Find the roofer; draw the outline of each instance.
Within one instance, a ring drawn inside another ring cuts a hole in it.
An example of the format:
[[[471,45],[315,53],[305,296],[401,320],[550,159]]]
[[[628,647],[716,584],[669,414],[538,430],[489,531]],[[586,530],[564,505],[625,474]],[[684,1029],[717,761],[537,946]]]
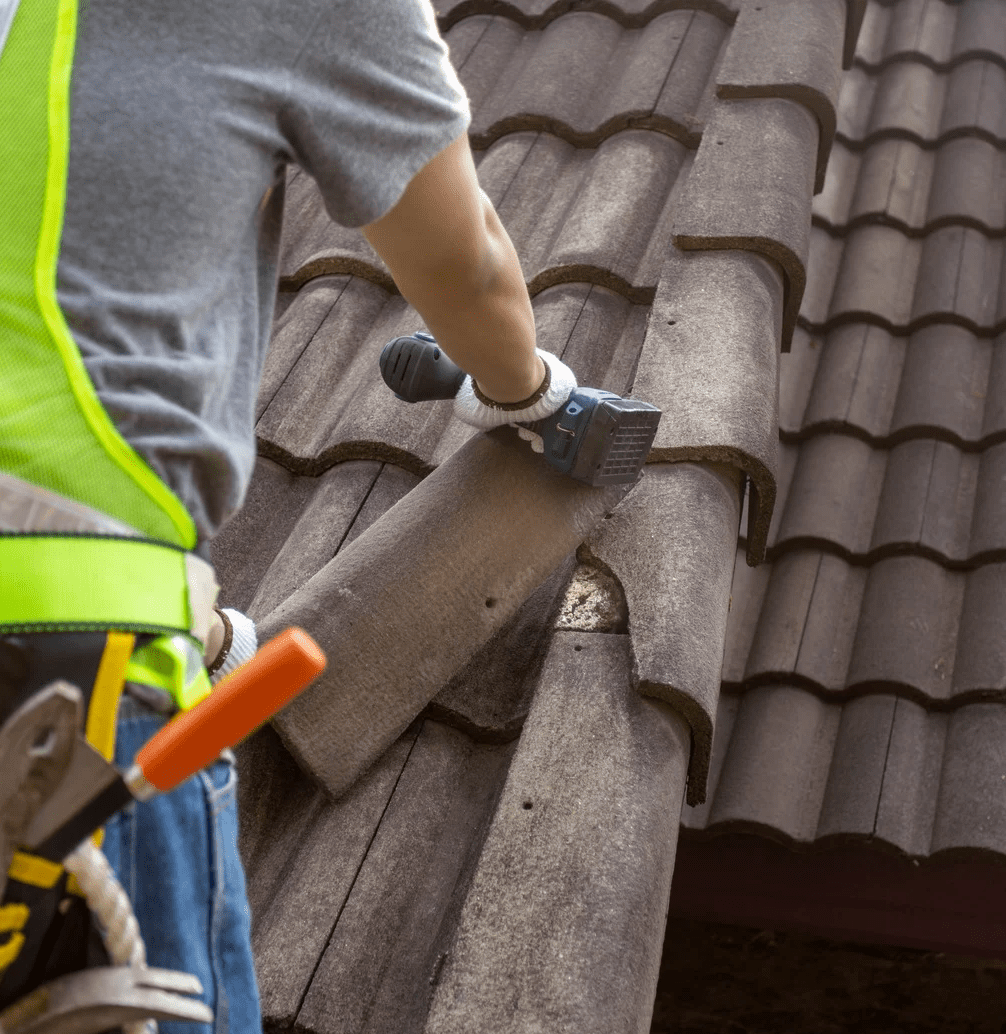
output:
[[[77,685],[85,695],[87,739],[122,769],[172,713],[190,708],[212,690],[207,662],[218,677],[255,652],[255,627],[238,612],[214,610],[217,591],[207,546],[243,502],[255,460],[254,405],[273,318],[286,165],[296,163],[316,179],[331,219],[362,231],[444,350],[469,376],[456,402],[458,415],[479,427],[530,420],[558,412],[577,385],[571,371],[555,357],[536,351],[533,311],[514,247],[478,182],[467,137],[471,114],[427,0],[87,0],[0,0],[0,428],[0,721],[56,677]],[[120,813],[105,827],[103,847],[136,909],[150,965],[195,973],[216,1016],[215,1033],[261,1031],[243,872],[237,849],[234,756],[226,750],[220,760],[173,792]],[[10,867],[0,919],[0,1007],[58,974],[106,962],[78,893],[60,866],[20,851]],[[211,1028],[168,1022],[164,1034]]]

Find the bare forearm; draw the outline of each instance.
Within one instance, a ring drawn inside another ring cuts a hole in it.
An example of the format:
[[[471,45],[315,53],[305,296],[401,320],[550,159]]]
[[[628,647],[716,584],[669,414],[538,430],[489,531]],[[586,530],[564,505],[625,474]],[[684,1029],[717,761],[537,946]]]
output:
[[[438,303],[416,305],[416,299],[409,299],[426,322],[429,329],[447,355],[473,377],[486,395],[499,402],[517,402],[527,398],[540,386],[545,369],[534,353],[536,341],[534,315],[518,257],[508,234],[486,197],[486,223],[490,249],[489,274],[482,288],[468,291],[446,286]]]

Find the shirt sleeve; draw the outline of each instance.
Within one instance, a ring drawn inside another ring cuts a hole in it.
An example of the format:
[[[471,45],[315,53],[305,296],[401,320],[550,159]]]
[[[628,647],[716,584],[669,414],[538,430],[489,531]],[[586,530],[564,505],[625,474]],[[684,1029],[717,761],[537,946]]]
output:
[[[316,180],[330,216],[339,225],[356,228],[382,217],[398,202],[412,177],[438,153],[468,130],[471,120],[469,99],[450,62],[447,45],[438,31],[431,0],[328,0],[295,65],[283,114],[283,129],[298,163]]]

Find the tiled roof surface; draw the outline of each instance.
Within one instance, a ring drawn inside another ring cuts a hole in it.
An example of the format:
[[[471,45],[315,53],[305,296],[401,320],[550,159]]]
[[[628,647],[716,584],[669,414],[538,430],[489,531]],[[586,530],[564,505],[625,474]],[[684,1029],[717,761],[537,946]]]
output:
[[[694,829],[754,829],[802,844],[837,834],[879,839],[915,857],[969,849],[992,858],[1006,855],[1006,445],[1006,354],[998,336],[1006,326],[1006,267],[1002,263],[1006,200],[1006,5],[995,1],[904,0],[892,5],[869,4],[855,61],[842,86],[836,142],[823,192],[815,199],[808,286],[792,351],[781,363],[781,459],[777,502],[768,539],[768,563],[755,570],[736,565],[709,797],[701,809],[686,809],[684,823]]]
[[[242,749],[242,822],[264,1007],[269,1022],[328,1032],[494,1029],[512,977],[533,1001],[562,1001],[570,1031],[642,1030],[660,949],[647,925],[673,869],[678,802],[688,764],[688,831],[753,830],[802,846],[833,834],[885,842],[916,857],[954,849],[1006,855],[1003,745],[1006,732],[1006,479],[1006,405],[995,335],[1006,317],[1002,156],[1006,132],[1003,5],[983,0],[848,4],[841,0],[740,0],[685,3],[436,2],[452,60],[473,102],[471,137],[480,179],[514,241],[532,295],[540,346],[561,355],[583,382],[657,403],[665,412],[644,479],[621,503],[551,479],[506,431],[482,437],[452,419],[449,403],[407,407],[391,398],[376,369],[381,344],[421,325],[359,233],[333,226],[309,177],[290,170],[280,304],[258,406],[260,459],[247,505],[214,546],[228,604],[248,608],[266,634],[296,620],[337,659],[318,686]],[[863,17],[856,61],[842,80],[839,69]],[[534,569],[515,578],[514,552]],[[750,487],[740,516],[739,473]]]

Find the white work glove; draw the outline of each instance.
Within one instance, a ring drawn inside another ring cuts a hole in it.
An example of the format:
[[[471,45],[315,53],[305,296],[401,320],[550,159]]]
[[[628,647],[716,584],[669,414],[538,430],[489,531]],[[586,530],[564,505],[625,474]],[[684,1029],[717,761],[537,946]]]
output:
[[[572,371],[555,356],[536,348],[536,354],[545,362],[547,373],[547,387],[543,394],[530,405],[516,409],[513,404],[486,405],[475,393],[470,375],[466,377],[454,400],[454,414],[462,421],[483,430],[488,430],[501,426],[533,422],[551,415],[561,409],[577,386],[576,378]],[[532,442],[533,451],[543,451]],[[532,435],[541,442],[540,436]]]
[[[258,648],[257,635],[254,623],[250,618],[238,611],[230,608],[223,610],[215,608],[215,612],[223,623],[224,629],[223,642],[215,659],[206,666],[213,686],[254,656]]]

